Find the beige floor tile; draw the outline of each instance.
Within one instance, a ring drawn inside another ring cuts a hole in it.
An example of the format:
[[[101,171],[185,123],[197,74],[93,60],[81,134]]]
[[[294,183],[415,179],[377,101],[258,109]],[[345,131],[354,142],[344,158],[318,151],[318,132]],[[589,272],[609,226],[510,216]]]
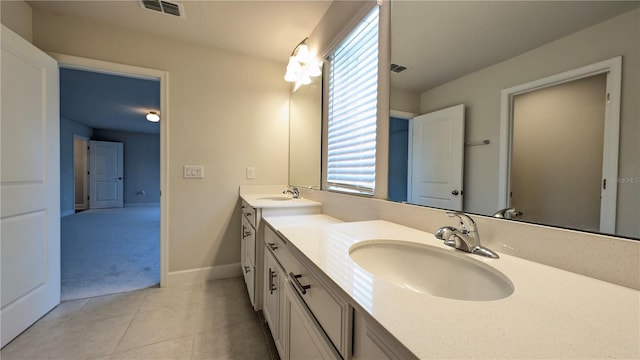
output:
[[[104,296],[87,299],[86,303],[69,319],[74,322],[79,322],[90,321],[133,314],[137,312],[147,295],[145,291],[135,291]]]
[[[114,354],[110,359],[113,360],[129,360],[141,359],[154,360],[158,359],[169,360],[187,360],[191,358],[194,336],[190,336],[188,337],[180,338],[149,345]]]
[[[41,323],[44,322],[55,321],[62,322],[66,321],[74,315],[88,300],[86,299],[81,299],[77,300],[66,301],[62,302],[53,309],[42,318],[38,321]]]
[[[202,284],[194,284],[192,285],[188,285],[176,287],[160,288],[149,289],[146,291],[147,297],[140,307],[140,311],[146,311],[155,310],[163,308],[170,308],[185,307],[201,299],[202,288]]]
[[[246,299],[213,298],[206,301],[197,302],[184,307],[169,308],[169,307],[137,313],[118,347],[118,351],[127,350],[133,348],[196,334],[200,332],[205,332],[231,324],[244,322],[248,320],[255,320],[257,316]]]
[[[68,321],[61,325],[55,322],[37,323],[13,341],[2,350],[2,360],[21,359],[62,359],[66,360],[79,359],[89,359],[112,354],[125,331],[130,324],[133,314],[101,320],[85,322],[74,322]]]
[[[200,333],[195,336],[192,359],[241,359],[245,360],[256,359],[269,359],[270,357],[267,345],[259,321],[255,319],[250,321],[229,325],[225,327],[218,328],[210,332]]]

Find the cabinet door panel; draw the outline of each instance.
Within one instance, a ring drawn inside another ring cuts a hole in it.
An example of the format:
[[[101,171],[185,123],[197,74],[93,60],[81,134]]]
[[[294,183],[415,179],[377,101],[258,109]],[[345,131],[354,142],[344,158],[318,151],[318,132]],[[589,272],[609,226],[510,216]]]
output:
[[[265,249],[265,267],[264,272],[265,276],[264,283],[264,303],[263,312],[275,341],[277,339],[279,332],[279,293],[280,291],[278,282],[282,271],[279,271],[279,267],[270,251]]]
[[[286,335],[286,343],[285,345],[288,349],[286,359],[342,359],[337,352],[302,301],[290,283],[285,288],[285,309],[286,313],[285,317]]]

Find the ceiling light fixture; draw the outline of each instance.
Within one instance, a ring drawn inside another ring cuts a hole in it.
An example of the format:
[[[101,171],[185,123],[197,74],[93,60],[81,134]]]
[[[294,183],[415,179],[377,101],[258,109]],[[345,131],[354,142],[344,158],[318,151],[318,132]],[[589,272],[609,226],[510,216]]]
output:
[[[299,86],[309,84],[312,82],[311,77],[316,77],[322,75],[321,64],[316,58],[314,53],[310,51],[306,42],[309,38],[305,38],[294,48],[290,56],[289,61],[284,79],[288,82],[296,82],[296,90]]]
[[[156,112],[152,111],[149,111],[146,116],[146,120],[147,120],[151,122],[159,122],[160,118],[160,117]]]

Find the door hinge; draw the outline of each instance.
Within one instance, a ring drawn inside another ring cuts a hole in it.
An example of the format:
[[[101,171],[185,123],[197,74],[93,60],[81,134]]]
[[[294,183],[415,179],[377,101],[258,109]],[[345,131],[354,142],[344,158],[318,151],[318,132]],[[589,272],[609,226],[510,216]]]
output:
[[[603,179],[603,186],[602,184],[603,189],[607,190],[606,189],[606,179]]]
[[[610,93],[607,93],[606,96],[606,101],[609,102],[610,102]]]

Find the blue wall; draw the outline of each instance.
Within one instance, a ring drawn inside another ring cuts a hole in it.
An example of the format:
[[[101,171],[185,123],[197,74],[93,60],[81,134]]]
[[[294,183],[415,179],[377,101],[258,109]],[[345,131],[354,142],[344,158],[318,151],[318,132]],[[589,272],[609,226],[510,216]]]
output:
[[[79,123],[60,117],[60,159],[61,215],[63,216],[75,213],[74,194],[74,139],[73,135],[79,135],[87,138],[91,138],[93,134],[93,129]]]
[[[160,204],[160,139],[158,134],[152,134],[99,129],[94,129],[92,140],[119,142],[123,142],[124,154],[124,201],[125,205],[156,204]],[[144,194],[140,193],[144,190]]]
[[[409,120],[401,119],[390,117],[389,157],[388,186],[388,199],[394,201],[407,201],[408,143],[408,134]]]

